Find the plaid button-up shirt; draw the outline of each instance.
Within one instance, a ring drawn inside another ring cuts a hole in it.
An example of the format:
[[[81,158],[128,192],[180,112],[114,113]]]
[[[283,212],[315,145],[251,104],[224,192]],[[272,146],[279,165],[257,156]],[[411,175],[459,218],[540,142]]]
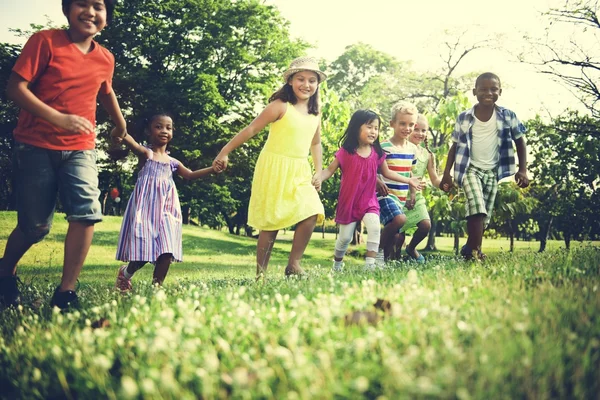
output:
[[[499,180],[508,176],[515,174],[516,170],[514,151],[512,142],[522,137],[526,130],[525,126],[521,122],[513,111],[496,105],[495,107],[497,122],[499,158],[499,163],[497,169],[497,179]],[[456,148],[454,170],[454,180],[461,186],[466,170],[470,164],[472,140],[472,130],[475,120],[475,107],[461,113],[458,117],[452,137],[453,142],[456,143]]]

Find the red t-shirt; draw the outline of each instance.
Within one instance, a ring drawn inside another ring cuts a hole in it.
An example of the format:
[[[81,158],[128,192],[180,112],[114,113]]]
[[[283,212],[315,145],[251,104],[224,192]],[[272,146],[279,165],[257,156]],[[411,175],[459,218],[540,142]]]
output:
[[[109,94],[112,90],[112,78],[114,70],[114,55],[94,41],[92,50],[87,54],[83,54],[76,45],[72,43],[66,30],[43,30],[32,35],[24,47],[12,71],[31,83],[29,87],[35,96],[51,107],[63,113],[78,115],[88,119],[95,128],[96,107],[98,93]],[[56,150],[87,150],[95,148],[95,134],[73,134],[51,124],[47,121],[36,117],[21,108],[14,136],[17,141],[39,147]]]

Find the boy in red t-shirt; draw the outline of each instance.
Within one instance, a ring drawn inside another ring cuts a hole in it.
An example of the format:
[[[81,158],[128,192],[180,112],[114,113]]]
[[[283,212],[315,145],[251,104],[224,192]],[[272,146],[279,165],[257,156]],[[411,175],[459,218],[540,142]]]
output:
[[[92,241],[95,223],[102,220],[95,147],[95,125],[96,99],[98,99],[116,125],[115,136],[125,135],[126,124],[112,88],[114,56],[92,39],[111,21],[116,0],[62,0],[62,7],[69,24],[68,30],[47,30],[36,33],[27,42],[11,73],[7,86],[7,94],[21,109],[17,126],[14,131],[14,161],[18,222],[8,239],[3,257],[0,261],[0,305],[15,306],[20,303],[20,293],[17,286],[16,265],[31,245],[40,241],[49,233],[56,204],[56,197],[59,193],[69,226],[65,241],[63,272],[61,283],[54,293],[51,304],[62,309],[78,306],[78,298],[74,288]]]

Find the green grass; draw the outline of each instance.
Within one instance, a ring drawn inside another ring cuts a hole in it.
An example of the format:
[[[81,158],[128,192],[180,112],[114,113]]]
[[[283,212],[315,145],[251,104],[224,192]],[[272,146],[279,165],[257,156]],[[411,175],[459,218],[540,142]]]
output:
[[[425,266],[402,263],[372,274],[361,271],[359,258],[350,259],[346,273],[332,274],[329,268],[334,239],[316,232],[303,262],[309,276],[301,280],[282,278],[293,232],[287,232],[277,244],[265,284],[253,281],[255,240],[197,227],[184,227],[184,262],[173,265],[163,289],[150,286],[151,265],[134,276],[134,292],[123,296],[112,290],[118,264],[113,258],[121,219],[111,216],[97,226],[95,240],[81,276],[82,310],[68,314],[55,313],[46,304],[60,278],[65,221],[57,215],[52,234],[24,257],[20,267],[25,306],[17,310],[4,310],[0,315],[0,398],[389,398],[532,398],[597,398],[600,388],[600,251],[596,243],[578,243],[570,253],[563,250],[559,242],[550,243],[553,250],[539,255],[537,242],[518,242],[515,254],[507,253],[508,240],[484,240],[489,259],[484,265],[464,263],[451,257],[452,238],[439,238],[440,254],[429,254]],[[392,309],[375,325],[345,325],[345,316],[355,310],[370,310],[377,297],[391,301]],[[4,244],[16,221],[15,213],[0,213],[0,246]],[[106,326],[95,328],[99,321],[106,321]]]

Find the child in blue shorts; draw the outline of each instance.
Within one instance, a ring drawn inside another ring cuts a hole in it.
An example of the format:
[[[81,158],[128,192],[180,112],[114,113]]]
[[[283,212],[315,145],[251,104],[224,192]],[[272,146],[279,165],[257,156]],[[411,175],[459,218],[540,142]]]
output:
[[[13,133],[15,139],[13,172],[15,176],[18,222],[8,239],[3,257],[0,261],[0,305],[15,306],[22,302],[17,284],[16,265],[30,247],[44,238],[50,231],[58,193],[69,224],[65,241],[62,279],[51,300],[51,305],[63,309],[78,306],[78,297],[75,291],[76,283],[93,238],[94,224],[102,219],[98,185],[98,173],[96,165],[95,139],[96,103],[98,99],[116,125],[114,135],[125,136],[126,124],[112,88],[114,56],[92,39],[111,21],[116,0],[62,0],[62,8],[69,24],[68,30],[54,29],[37,32],[26,43],[11,73],[7,86],[7,96],[21,108],[17,126]]]
[[[416,146],[408,140],[417,122],[418,110],[412,103],[401,101],[392,106],[390,126],[394,129],[393,137],[380,143],[386,157],[386,162],[389,169],[404,179],[405,183],[398,182],[379,177],[377,183],[377,191],[380,208],[380,221],[384,226],[381,236],[379,250],[376,263],[381,264],[384,260],[388,260],[393,253],[396,235],[407,220],[402,210],[406,202],[410,191],[413,199],[416,191],[421,189],[421,181],[417,178],[411,178],[411,173],[413,161],[417,152]]]

